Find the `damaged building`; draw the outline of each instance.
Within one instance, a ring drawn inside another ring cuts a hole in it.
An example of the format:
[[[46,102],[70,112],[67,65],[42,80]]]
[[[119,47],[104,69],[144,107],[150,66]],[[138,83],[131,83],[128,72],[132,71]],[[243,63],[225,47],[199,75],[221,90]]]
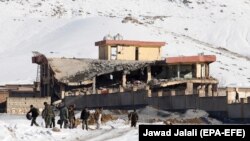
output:
[[[170,95],[183,95],[196,94],[200,96],[209,96],[216,95],[218,81],[209,75],[209,64],[216,61],[216,57],[212,55],[184,56],[161,58],[162,48],[167,43],[163,42],[159,42],[139,41],[116,39],[117,40],[104,38],[103,40],[95,43],[95,45],[99,47],[99,59],[64,58],[48,58],[42,54],[37,54],[32,57],[32,62],[39,65],[40,79],[40,94],[42,97],[51,96],[52,101],[63,99],[68,96],[72,96],[98,94],[106,94],[132,92],[134,91],[145,90],[147,97]]]

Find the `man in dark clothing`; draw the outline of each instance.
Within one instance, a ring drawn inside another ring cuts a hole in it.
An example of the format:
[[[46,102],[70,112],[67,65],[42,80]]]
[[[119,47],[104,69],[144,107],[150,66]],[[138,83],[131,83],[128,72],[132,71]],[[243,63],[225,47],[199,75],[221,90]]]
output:
[[[90,115],[90,113],[86,107],[82,110],[81,115],[81,117],[80,117],[82,120],[82,128],[84,131],[84,127],[86,124],[86,130],[88,130],[88,119]]]
[[[27,113],[30,114],[31,113],[32,120],[31,121],[31,125],[32,127],[34,123],[36,126],[40,126],[36,123],[36,118],[38,117],[39,113],[38,109],[36,108],[32,105],[30,105],[30,111]]]
[[[53,105],[51,105],[52,111],[53,111],[52,114],[51,121],[50,128],[54,128],[55,126],[55,114]]]
[[[138,120],[138,113],[137,115],[135,108],[133,112],[129,113],[128,118],[129,116],[129,120],[131,120],[131,127],[136,127],[136,124]]]
[[[74,106],[72,105],[70,105],[68,109],[68,115],[69,123],[69,127],[70,129],[75,128],[75,117]]]
[[[59,108],[60,110],[59,117],[60,115],[60,120],[59,125],[60,123],[60,127],[61,129],[64,123],[64,128],[67,128],[68,124],[68,118],[69,116],[67,107],[63,104],[60,104]]]

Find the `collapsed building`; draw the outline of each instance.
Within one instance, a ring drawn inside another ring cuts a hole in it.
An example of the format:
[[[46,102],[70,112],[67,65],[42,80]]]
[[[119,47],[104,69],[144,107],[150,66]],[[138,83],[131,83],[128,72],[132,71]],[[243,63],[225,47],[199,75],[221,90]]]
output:
[[[40,94],[42,97],[51,96],[52,101],[63,99],[68,96],[99,94],[121,93],[142,90],[146,90],[148,97],[154,96],[157,92],[157,95],[183,95],[196,94],[200,96],[209,96],[216,95],[218,81],[209,75],[209,64],[216,61],[216,57],[212,55],[184,56],[161,58],[162,47],[166,42],[155,42],[143,41],[123,40],[120,38],[115,39],[104,38],[103,40],[95,43],[95,45],[99,47],[99,59],[64,58],[48,58],[42,54],[37,54],[32,57],[32,62],[39,65],[40,79]]]

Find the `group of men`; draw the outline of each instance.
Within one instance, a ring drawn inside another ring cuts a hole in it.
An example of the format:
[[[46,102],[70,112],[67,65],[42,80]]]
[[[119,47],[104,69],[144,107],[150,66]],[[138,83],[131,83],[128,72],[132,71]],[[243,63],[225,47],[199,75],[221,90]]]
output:
[[[55,127],[55,114],[52,106],[47,103],[48,102],[44,102],[44,106],[45,106],[42,112],[42,118],[43,118],[45,122],[45,126],[46,128],[51,127]],[[39,124],[37,124],[36,120],[40,113],[39,110],[32,105],[30,105],[30,110],[27,112],[26,117],[29,119],[31,119],[31,125],[32,127],[34,123],[37,126],[39,126]]]
[[[56,123],[60,125],[60,128],[64,127],[65,128],[71,128],[71,129],[76,127],[76,125],[75,110],[74,112],[75,106],[73,105],[68,106],[70,107],[66,107],[65,104],[59,104],[58,108],[57,106],[56,108],[59,109],[59,119]],[[54,113],[55,108],[56,107],[54,107],[46,102],[44,102],[44,108],[42,112],[42,118],[44,119],[46,128],[50,128],[55,127],[55,111]],[[26,116],[27,116],[28,120],[30,117],[31,121],[31,126],[35,125],[38,126],[39,126],[36,121],[36,120],[39,115],[39,110],[32,105],[30,105],[30,109]],[[85,107],[81,112],[80,118],[82,121],[82,127],[83,131],[84,129],[88,130],[89,129],[88,125],[88,121],[90,116],[90,114],[89,110]],[[101,108],[97,108],[94,113],[93,115],[96,123],[96,129],[99,129],[101,124],[102,114],[103,109]],[[136,127],[136,124],[138,120],[138,113],[137,115],[135,108],[134,111],[128,114],[128,118],[130,122],[131,120],[131,127]]]
[[[57,108],[58,108],[60,112],[59,114],[60,118],[57,123],[61,125],[60,126],[61,129],[64,124],[64,128],[68,128],[66,127],[72,128],[74,127],[75,119],[74,106],[72,105],[70,105],[68,109],[64,104],[60,104]],[[55,127],[55,108],[51,105],[46,102],[44,102],[44,108],[42,112],[42,118],[43,118],[45,122],[45,126],[46,128],[50,128]],[[39,126],[36,121],[36,119],[39,115],[39,110],[32,105],[30,105],[30,110],[26,115],[27,118],[31,117],[31,125],[32,127],[34,123],[37,126]]]

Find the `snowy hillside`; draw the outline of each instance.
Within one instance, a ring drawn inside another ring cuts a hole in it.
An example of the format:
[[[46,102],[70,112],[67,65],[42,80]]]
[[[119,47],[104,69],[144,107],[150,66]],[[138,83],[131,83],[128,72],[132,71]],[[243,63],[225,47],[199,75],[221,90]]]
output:
[[[250,16],[250,0],[148,0],[43,0],[0,0],[0,64],[1,68],[0,79],[0,84],[13,83],[32,83],[36,77],[36,65],[31,63],[32,51],[38,51],[48,56],[57,56],[89,58],[97,58],[97,47],[94,46],[94,42],[100,40],[107,34],[114,35],[118,33],[122,34],[125,39],[164,41],[168,44],[163,48],[163,56],[194,55],[201,53],[217,55],[217,61],[211,65],[211,75],[219,79],[221,86],[250,86]]]

